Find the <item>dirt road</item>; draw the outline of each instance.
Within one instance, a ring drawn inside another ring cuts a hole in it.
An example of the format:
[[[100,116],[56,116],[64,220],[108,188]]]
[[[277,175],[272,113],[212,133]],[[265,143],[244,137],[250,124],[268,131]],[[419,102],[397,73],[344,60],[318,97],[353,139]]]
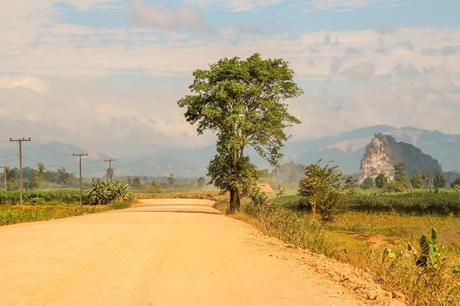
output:
[[[142,204],[129,209],[97,214],[50,221],[0,227],[0,305],[332,305],[355,305],[360,303],[337,285],[327,280],[292,258],[277,246],[266,242],[257,231],[245,223],[224,216],[211,207],[212,203],[205,200],[143,200]]]

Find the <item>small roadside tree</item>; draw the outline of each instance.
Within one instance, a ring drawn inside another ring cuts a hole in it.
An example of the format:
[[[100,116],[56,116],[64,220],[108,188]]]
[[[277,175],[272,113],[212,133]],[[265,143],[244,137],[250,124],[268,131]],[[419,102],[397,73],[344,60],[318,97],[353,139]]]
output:
[[[329,164],[323,166],[319,163],[315,163],[307,166],[305,169],[304,176],[299,183],[298,193],[302,196],[307,197],[311,206],[314,221],[319,213],[322,219],[330,219],[334,211],[342,199],[341,197],[344,186],[343,185],[344,179],[337,166],[333,166]]]
[[[187,121],[192,124],[196,124],[198,134],[203,134],[207,129],[217,134],[216,155],[209,165],[208,172],[212,184],[221,189],[230,193],[230,212],[235,212],[239,210],[241,193],[250,190],[256,182],[258,173],[246,153],[246,148],[251,147],[264,159],[275,166],[282,155],[281,150],[284,143],[288,138],[284,129],[301,121],[288,113],[288,105],[284,101],[289,98],[299,96],[302,92],[293,79],[295,74],[289,67],[287,62],[281,59],[262,59],[258,53],[245,60],[238,58],[225,58],[210,66],[209,70],[198,70],[193,73],[195,78],[193,84],[189,87],[192,93],[178,101],[178,105],[186,110],[184,115]]]

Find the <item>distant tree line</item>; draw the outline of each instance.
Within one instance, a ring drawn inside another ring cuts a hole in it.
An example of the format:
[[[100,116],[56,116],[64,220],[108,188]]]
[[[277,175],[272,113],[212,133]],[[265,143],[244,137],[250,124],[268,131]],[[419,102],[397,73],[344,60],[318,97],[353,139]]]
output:
[[[404,163],[399,163],[394,166],[394,178],[392,181],[382,173],[374,178],[368,177],[360,184],[363,189],[377,188],[381,189],[385,188],[391,191],[403,191],[409,188],[418,189],[427,189],[434,188],[436,191],[447,186],[447,180],[443,173],[439,172],[431,177],[423,172],[415,172],[409,179]],[[460,186],[460,173],[458,177],[451,182],[451,187]]]
[[[58,187],[65,188],[72,188],[78,186],[78,180],[74,174],[69,172],[63,167],[56,170],[46,169],[45,164],[39,163],[36,168],[26,167],[23,169],[24,183],[24,188],[29,190],[33,189]],[[6,172],[7,190],[14,190],[18,189],[19,183],[19,169],[15,167],[16,168],[8,168]],[[4,172],[0,175],[2,184],[1,185],[3,188],[4,176]]]

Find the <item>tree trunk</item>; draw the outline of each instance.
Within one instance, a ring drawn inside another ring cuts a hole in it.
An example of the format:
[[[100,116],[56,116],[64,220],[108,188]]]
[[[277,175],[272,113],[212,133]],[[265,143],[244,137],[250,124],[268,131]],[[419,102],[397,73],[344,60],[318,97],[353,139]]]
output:
[[[240,208],[240,194],[238,189],[236,188],[234,188],[230,190],[230,208],[229,212],[233,214],[234,213],[239,212]]]
[[[312,220],[315,221],[316,221],[317,217],[317,201],[316,196],[312,196],[310,200],[311,207],[312,211]]]

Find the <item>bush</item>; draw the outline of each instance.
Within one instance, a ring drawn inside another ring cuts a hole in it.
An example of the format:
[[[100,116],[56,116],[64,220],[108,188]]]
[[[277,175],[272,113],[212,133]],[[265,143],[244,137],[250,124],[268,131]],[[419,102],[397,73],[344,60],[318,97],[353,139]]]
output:
[[[91,187],[87,194],[89,202],[92,204],[108,204],[113,203],[119,201],[124,201],[128,199],[128,191],[129,185],[111,181],[107,181],[99,179],[93,179]]]
[[[268,198],[265,193],[258,188],[256,188],[251,192],[250,197],[254,205],[258,206],[263,205],[265,205],[267,202]]]

